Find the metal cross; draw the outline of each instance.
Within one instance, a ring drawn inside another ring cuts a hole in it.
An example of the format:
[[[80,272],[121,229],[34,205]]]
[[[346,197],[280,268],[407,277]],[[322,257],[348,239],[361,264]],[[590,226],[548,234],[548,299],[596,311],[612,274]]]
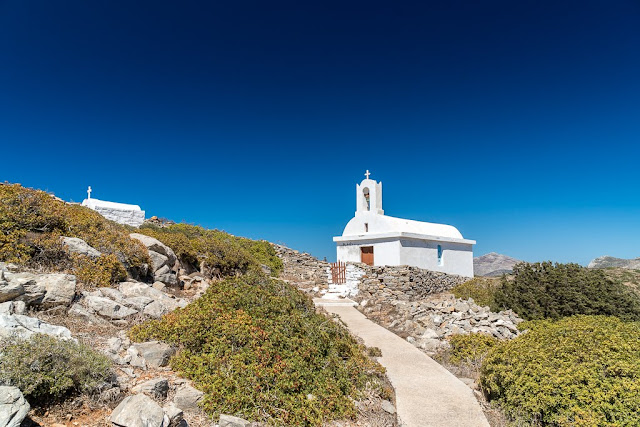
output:
[[[88,195],[88,199],[92,198],[91,197],[91,193],[92,191],[91,186],[89,186],[87,191]]]
[[[368,169],[367,170],[365,174],[364,174],[367,180],[368,178],[369,180],[370,173]]]

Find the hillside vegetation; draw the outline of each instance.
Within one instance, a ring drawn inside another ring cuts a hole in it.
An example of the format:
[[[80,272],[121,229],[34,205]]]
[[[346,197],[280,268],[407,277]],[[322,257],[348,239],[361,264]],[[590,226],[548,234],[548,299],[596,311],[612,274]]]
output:
[[[357,343],[344,328],[323,315],[316,314],[314,305],[308,297],[289,285],[260,274],[252,274],[219,282],[210,287],[204,295],[184,309],[179,309],[160,320],[151,321],[133,328],[129,333],[133,340],[157,339],[179,346],[182,350],[171,361],[172,368],[194,381],[197,387],[206,393],[201,406],[211,414],[228,413],[277,425],[320,425],[331,419],[354,418],[356,414],[354,400],[368,390],[389,399],[392,392],[383,387],[383,368],[365,356],[365,348]]]
[[[83,206],[68,204],[56,199],[46,192],[24,188],[18,184],[0,184],[0,260],[40,268],[58,271],[70,271],[76,273],[80,281],[97,284],[103,286],[123,280],[127,277],[127,273],[136,278],[145,276],[150,261],[146,248],[139,242],[131,239],[127,228],[106,219],[96,212]],[[81,238],[103,254],[95,259],[79,255],[72,255],[65,250],[61,240],[61,236]]]
[[[277,277],[282,270],[282,262],[269,242],[252,240],[234,236],[218,230],[208,230],[198,226],[183,224],[175,224],[164,227],[144,224],[138,232],[154,237],[173,249],[183,266],[206,273],[210,277],[220,277],[246,273],[251,270],[257,271],[265,268],[272,275]]]

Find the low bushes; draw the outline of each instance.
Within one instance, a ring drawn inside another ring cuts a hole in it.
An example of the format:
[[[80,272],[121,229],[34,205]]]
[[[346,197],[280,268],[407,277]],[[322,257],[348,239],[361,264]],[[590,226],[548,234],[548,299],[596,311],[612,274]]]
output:
[[[494,296],[496,291],[500,286],[500,280],[481,277],[476,277],[461,284],[455,286],[451,291],[455,297],[465,299],[472,298],[476,304],[483,306],[487,306],[491,307],[495,305],[495,300]]]
[[[495,292],[493,310],[511,309],[527,320],[549,318],[555,319],[579,314],[592,315],[612,315],[627,320],[640,320],[640,298],[626,287],[607,278],[602,270],[588,269],[576,264],[555,264],[546,262],[533,264],[522,263],[515,265],[512,278],[503,278],[501,285]]]
[[[455,365],[463,365],[473,369],[478,370],[491,349],[492,349],[500,342],[494,337],[486,334],[474,333],[475,334],[455,335],[450,336],[448,340],[451,346],[448,357],[448,361]]]
[[[70,341],[65,341],[45,335],[38,334],[33,336],[28,340],[22,340],[15,338],[0,340],[0,382],[18,387],[30,403],[36,405],[42,405],[55,402],[70,395],[81,393],[91,393],[108,382],[112,374],[110,361],[104,356],[83,345]]]
[[[183,224],[174,224],[166,227],[159,227],[152,225],[145,225],[141,227],[140,232],[155,238],[172,248],[182,263],[186,265],[190,265],[199,270],[207,272],[211,276],[229,276],[253,270],[260,270],[263,265],[269,268],[273,276],[277,276],[282,270],[282,263],[271,244],[265,241],[258,241],[237,237],[218,230],[208,230],[198,226]]]
[[[203,296],[185,308],[166,315],[162,320],[149,321],[132,329],[129,334],[133,340],[160,339],[182,348],[171,362],[171,367],[193,381],[198,388],[205,392],[201,407],[211,414],[228,413],[259,421],[280,425],[320,425],[328,420],[355,417],[356,410],[353,400],[366,390],[372,390],[388,399],[391,393],[382,386],[383,368],[367,357],[363,346],[357,344],[345,328],[322,315],[316,314],[313,304],[309,298],[286,283],[258,274],[248,275],[214,283]]]
[[[490,399],[498,402],[506,413],[519,425],[552,426],[640,426],[640,323],[632,322],[626,323],[615,317],[595,316],[576,316],[555,321],[547,320],[522,323],[521,328],[529,328],[528,332],[511,341],[503,342],[490,351],[482,367],[481,384]]]

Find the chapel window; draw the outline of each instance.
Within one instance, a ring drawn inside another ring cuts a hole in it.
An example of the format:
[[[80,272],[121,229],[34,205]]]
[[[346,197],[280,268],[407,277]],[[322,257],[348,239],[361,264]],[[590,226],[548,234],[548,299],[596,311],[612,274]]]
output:
[[[443,265],[443,253],[441,245],[439,245],[438,244],[437,249],[438,265],[441,266]]]
[[[365,232],[368,232],[369,231],[369,227],[368,223],[366,223],[364,224],[365,230]]]

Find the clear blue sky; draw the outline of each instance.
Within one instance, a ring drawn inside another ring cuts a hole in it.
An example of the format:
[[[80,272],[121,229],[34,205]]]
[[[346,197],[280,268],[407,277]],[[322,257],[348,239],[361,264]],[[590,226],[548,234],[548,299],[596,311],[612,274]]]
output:
[[[221,229],[239,235],[279,242],[331,260],[336,256],[331,236],[338,235],[355,211],[355,186],[367,168],[384,186],[384,210],[390,215],[456,225],[466,238],[477,239],[476,255],[494,251],[531,261],[547,259],[585,263],[597,256],[639,257],[640,253],[640,2],[636,0],[596,1],[427,1],[405,2],[107,1],[0,0],[0,179],[48,190],[67,200],[82,201],[90,184],[95,198],[140,204],[149,214]]]

